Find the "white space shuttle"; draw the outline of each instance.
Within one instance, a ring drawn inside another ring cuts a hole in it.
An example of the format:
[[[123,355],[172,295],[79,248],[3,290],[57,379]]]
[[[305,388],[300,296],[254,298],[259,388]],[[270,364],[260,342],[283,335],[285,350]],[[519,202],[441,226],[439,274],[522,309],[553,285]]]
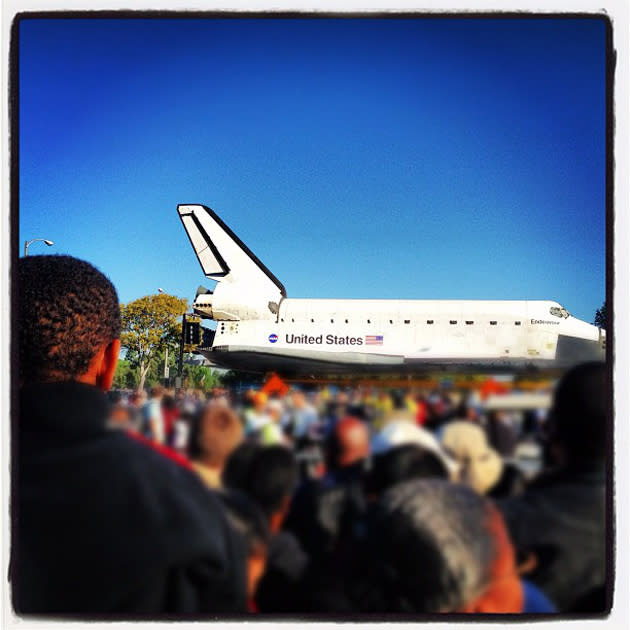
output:
[[[558,303],[551,301],[387,300],[361,299],[296,299],[287,297],[285,287],[212,210],[202,205],[184,204],[178,206],[178,212],[205,275],[217,282],[213,292],[200,287],[193,305],[194,313],[217,322],[216,331],[199,351],[217,366],[256,372],[274,371],[284,375],[387,374],[405,374],[436,371],[516,371],[524,368],[563,369],[582,361],[605,358],[605,331],[574,317]]]

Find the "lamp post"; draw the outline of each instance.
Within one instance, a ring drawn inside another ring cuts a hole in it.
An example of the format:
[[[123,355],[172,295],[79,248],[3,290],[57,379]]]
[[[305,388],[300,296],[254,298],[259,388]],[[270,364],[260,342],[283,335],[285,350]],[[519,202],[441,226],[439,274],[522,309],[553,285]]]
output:
[[[39,241],[44,242],[47,246],[51,246],[55,243],[54,242],[50,240],[41,238],[35,238],[25,242],[24,251],[24,257],[28,256],[28,249],[30,245],[34,242]]]
[[[166,345],[165,350],[164,370],[163,375],[165,381],[165,385],[168,387],[170,381],[170,376],[169,372],[170,372],[168,365],[168,345]],[[158,288],[158,293],[163,295],[164,291],[163,288]]]

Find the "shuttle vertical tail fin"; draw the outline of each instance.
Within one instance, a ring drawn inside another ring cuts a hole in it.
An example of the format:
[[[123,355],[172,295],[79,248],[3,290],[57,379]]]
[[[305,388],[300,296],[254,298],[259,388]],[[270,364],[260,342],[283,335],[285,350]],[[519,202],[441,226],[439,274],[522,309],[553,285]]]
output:
[[[197,204],[179,204],[177,210],[205,275],[212,279],[245,286],[255,286],[259,292],[262,288],[273,289],[274,293],[279,291],[282,297],[286,297],[286,291],[283,285],[251,251],[210,208]]]

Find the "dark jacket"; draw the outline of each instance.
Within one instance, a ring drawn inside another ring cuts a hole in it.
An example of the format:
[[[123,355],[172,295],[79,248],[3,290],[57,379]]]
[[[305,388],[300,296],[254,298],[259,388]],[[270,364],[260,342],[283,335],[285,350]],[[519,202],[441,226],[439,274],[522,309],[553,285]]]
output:
[[[300,612],[304,610],[304,577],[308,563],[308,558],[298,541],[290,532],[281,531],[272,536],[269,544],[266,570],[258,586],[255,598],[258,610],[262,613],[277,613]]]
[[[355,611],[346,588],[353,581],[356,568],[360,565],[356,556],[357,548],[356,542],[367,506],[367,502],[363,491],[365,462],[358,463],[335,470],[320,481],[309,481],[300,488],[294,498],[289,515],[284,527],[296,536],[309,558],[300,588],[303,610],[309,613],[330,613],[349,614]]]
[[[239,613],[245,611],[245,550],[242,541],[229,526],[217,498],[191,472],[122,432],[106,429],[107,398],[95,387],[78,383],[53,383],[30,386],[21,391],[19,415],[15,429],[17,464],[14,468],[12,574],[14,607],[18,613],[101,615],[125,616],[131,613],[154,617],[163,614]]]
[[[532,552],[536,555],[538,566],[527,578],[543,590],[557,606],[559,612],[570,612],[580,598],[605,584],[606,565],[605,472],[603,463],[588,470],[569,470],[542,477],[530,487],[522,496],[496,501],[504,516],[512,539],[519,551]]]
[[[341,538],[348,534],[357,518],[363,515],[366,507],[366,501],[363,490],[365,471],[364,461],[329,472],[323,480],[308,480],[299,487],[294,496],[284,528],[295,535],[308,555],[312,558],[322,561],[335,551]]]

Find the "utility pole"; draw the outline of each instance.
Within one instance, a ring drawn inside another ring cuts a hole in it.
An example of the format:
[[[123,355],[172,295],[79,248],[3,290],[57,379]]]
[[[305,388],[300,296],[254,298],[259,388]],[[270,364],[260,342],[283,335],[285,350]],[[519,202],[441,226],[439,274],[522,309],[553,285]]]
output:
[[[182,318],[182,326],[180,338],[180,343],[178,363],[177,380],[176,386],[181,387],[182,380],[183,360],[184,341],[184,337],[186,325],[186,314],[184,314]]]
[[[169,387],[168,386],[170,381],[169,375],[169,371],[168,360],[169,352],[168,345],[166,345],[165,351],[164,372],[165,386]]]
[[[168,344],[165,347],[165,351],[164,370],[163,372],[164,384],[167,388],[170,383],[170,378],[168,362],[169,351]],[[164,294],[163,288],[159,287],[158,290],[158,294]]]

